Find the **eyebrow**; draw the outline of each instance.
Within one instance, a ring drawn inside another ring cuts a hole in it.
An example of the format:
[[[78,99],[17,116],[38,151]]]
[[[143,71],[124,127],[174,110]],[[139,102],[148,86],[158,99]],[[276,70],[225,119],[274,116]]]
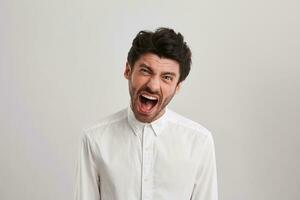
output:
[[[170,75],[176,77],[176,74],[172,72],[164,72],[163,75]]]
[[[150,66],[147,65],[143,63],[138,66],[140,67],[146,68],[150,71],[153,72],[153,71]],[[170,75],[176,77],[176,73],[172,72],[164,72],[161,74],[166,75]]]

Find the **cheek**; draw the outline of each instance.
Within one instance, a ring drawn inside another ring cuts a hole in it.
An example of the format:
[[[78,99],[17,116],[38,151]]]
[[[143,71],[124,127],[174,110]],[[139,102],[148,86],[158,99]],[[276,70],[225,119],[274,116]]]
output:
[[[176,86],[171,85],[173,86],[167,85],[163,87],[162,86],[162,91],[164,98],[168,98],[173,96],[175,94],[176,90]]]
[[[142,87],[142,86],[146,84],[147,81],[146,78],[138,77],[133,77],[131,83],[132,87],[136,90],[137,90]]]

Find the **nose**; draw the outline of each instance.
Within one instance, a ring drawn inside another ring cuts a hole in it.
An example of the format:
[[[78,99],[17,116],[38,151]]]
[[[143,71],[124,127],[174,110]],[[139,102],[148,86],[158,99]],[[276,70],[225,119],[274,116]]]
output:
[[[154,93],[159,92],[160,90],[160,80],[158,76],[154,76],[150,77],[148,82],[147,85],[150,90]]]

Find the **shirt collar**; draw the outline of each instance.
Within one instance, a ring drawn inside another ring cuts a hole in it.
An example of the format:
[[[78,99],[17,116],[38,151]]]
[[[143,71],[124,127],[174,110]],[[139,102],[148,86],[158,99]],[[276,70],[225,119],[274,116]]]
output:
[[[128,121],[133,131],[136,136],[138,133],[138,132],[142,132],[144,127],[147,126],[151,126],[156,136],[160,135],[162,131],[165,126],[169,113],[169,111],[166,107],[165,112],[161,117],[150,123],[147,123],[141,122],[138,120],[136,118],[130,106],[128,108]]]

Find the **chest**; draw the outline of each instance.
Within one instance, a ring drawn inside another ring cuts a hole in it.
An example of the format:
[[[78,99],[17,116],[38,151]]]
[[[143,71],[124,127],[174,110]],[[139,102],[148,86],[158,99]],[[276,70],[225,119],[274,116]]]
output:
[[[197,148],[194,144],[192,138],[188,137],[171,135],[175,133],[167,133],[157,136],[150,130],[146,129],[139,138],[138,135],[119,133],[118,137],[108,138],[100,144],[99,148],[101,153],[97,166],[102,182],[111,188],[123,194],[128,193],[142,194],[148,189],[157,192],[175,194],[179,191],[190,191],[193,186],[199,158],[198,157]]]

